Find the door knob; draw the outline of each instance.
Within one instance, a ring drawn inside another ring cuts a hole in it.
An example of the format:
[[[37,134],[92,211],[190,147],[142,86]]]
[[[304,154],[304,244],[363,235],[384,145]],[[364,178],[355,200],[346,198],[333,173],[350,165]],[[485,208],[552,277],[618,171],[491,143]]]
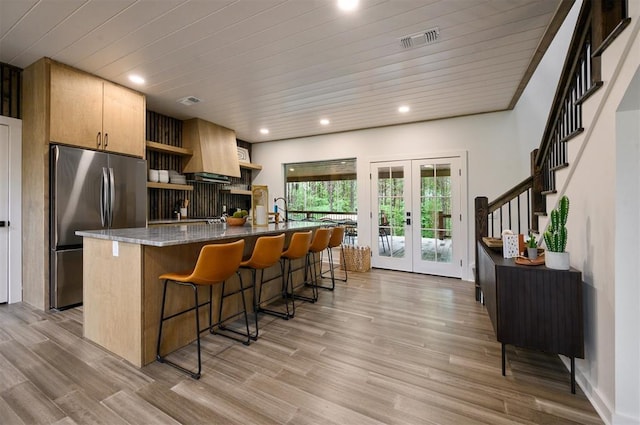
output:
[[[9,222],[7,221],[8,222],[3,221],[0,221],[0,227],[9,227]]]

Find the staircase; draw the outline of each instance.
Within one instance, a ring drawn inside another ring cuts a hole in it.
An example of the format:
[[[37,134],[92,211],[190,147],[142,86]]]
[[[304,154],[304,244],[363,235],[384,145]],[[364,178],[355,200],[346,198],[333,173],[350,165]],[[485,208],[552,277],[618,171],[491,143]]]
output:
[[[601,55],[630,23],[625,0],[605,2],[587,0],[583,3],[572,38],[541,142],[540,147],[531,153],[531,175],[491,202],[485,197],[475,198],[476,250],[476,266],[478,254],[477,243],[485,236],[500,237],[503,230],[507,229],[524,234],[533,233],[537,234],[548,225],[547,205],[555,206],[558,200],[566,191],[567,185],[575,169],[572,164],[576,164],[589,138],[590,129],[606,96],[597,93],[608,92],[601,76]],[[481,295],[478,283],[478,267],[476,267],[476,299],[480,300]]]

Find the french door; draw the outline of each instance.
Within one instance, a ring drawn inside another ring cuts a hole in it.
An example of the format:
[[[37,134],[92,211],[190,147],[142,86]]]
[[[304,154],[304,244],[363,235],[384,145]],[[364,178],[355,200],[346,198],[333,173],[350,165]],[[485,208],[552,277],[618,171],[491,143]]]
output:
[[[462,269],[462,254],[465,242],[462,230],[461,191],[461,159],[457,157],[448,157],[371,163],[372,185],[372,238],[376,238],[372,243],[372,266],[383,268],[454,277],[461,277]]]

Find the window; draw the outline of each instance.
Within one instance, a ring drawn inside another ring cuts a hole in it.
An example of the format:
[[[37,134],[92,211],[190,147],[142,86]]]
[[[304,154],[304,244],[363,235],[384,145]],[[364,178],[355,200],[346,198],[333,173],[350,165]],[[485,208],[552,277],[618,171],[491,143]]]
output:
[[[357,204],[356,158],[285,164],[285,190],[289,211],[289,218],[294,220],[311,219],[330,219],[334,220],[355,219]]]

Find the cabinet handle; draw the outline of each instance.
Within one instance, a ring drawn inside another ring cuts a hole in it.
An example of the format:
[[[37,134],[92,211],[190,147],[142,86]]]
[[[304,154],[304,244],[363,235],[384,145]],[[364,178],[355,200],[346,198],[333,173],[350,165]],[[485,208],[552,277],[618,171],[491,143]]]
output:
[[[98,132],[96,138],[97,148],[100,148],[101,144],[101,132]]]
[[[104,136],[104,148],[106,149],[108,145],[108,133],[105,133]]]

